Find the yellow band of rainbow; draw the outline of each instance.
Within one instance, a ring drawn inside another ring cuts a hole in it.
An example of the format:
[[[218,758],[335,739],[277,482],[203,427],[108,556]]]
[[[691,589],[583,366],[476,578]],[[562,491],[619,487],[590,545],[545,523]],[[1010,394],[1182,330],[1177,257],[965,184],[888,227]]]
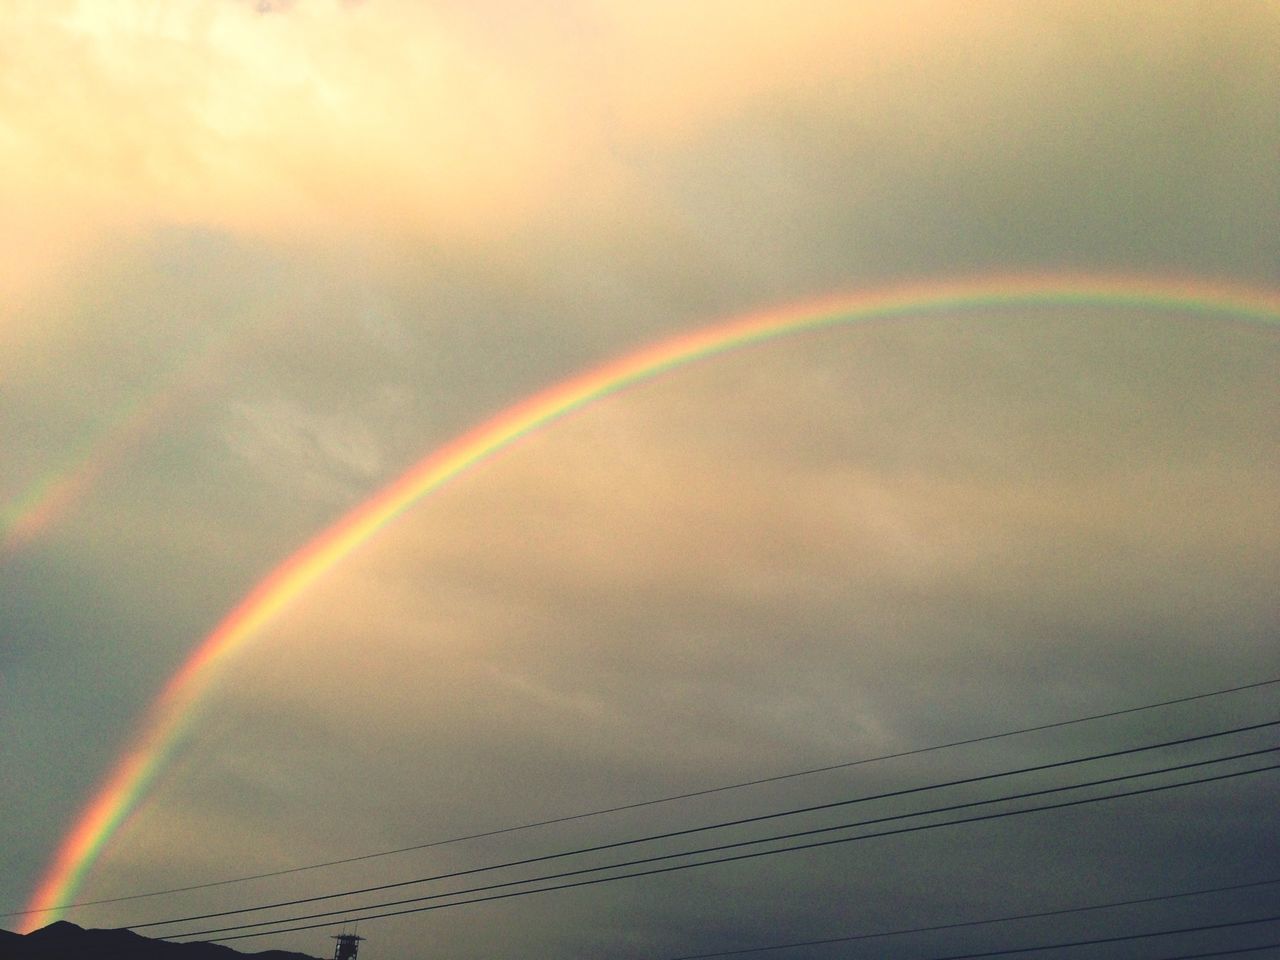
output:
[[[862,321],[924,316],[948,311],[1062,305],[1156,309],[1272,325],[1280,321],[1280,293],[1193,279],[1073,275],[1007,276],[912,284],[829,298],[728,320],[646,346],[553,385],[517,403],[425,456],[399,477],[298,549],[256,586],[204,638],[151,704],[129,745],[80,812],[32,895],[27,909],[29,929],[55,919],[66,908],[105,846],[154,780],[221,665],[306,590],[410,506],[476,464],[523,437],[596,400],[690,362],[803,331]]]

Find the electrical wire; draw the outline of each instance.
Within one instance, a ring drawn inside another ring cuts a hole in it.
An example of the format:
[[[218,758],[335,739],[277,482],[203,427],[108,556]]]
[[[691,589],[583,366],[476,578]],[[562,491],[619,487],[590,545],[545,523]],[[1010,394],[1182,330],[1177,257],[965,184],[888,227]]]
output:
[[[1211,691],[1074,718],[920,747],[894,753],[862,758],[801,770],[577,813],[416,844],[399,848],[245,876],[108,898],[78,901],[40,908],[31,908],[0,913],[0,917],[10,917],[163,896],[276,877],[385,857],[424,849],[491,837],[715,794],[867,764],[902,758],[1152,710],[1255,689],[1280,683],[1280,676]]]
[[[670,866],[611,877],[596,878],[529,890],[508,892],[443,904],[437,904],[383,913],[270,930],[208,938],[208,942],[220,942],[330,927],[337,923],[358,922],[512,898],[664,873],[793,851],[876,837],[915,832],[942,826],[986,820],[1104,800],[1227,779],[1248,774],[1280,769],[1280,764],[1266,767],[1171,785],[1072,802],[940,823],[905,828],[874,834],[831,840],[768,851],[760,851],[695,863]],[[193,937],[221,931],[199,931],[176,936]],[[226,928],[227,931],[247,929],[260,924]]]
[[[1170,929],[1119,935],[1048,944],[948,955],[944,957],[931,958],[931,960],[976,960],[1019,953],[1035,952],[1130,941],[1158,937],[1227,929],[1273,922],[1280,920],[1280,914],[1263,917]]]
[[[969,927],[1051,917],[1200,896],[1243,890],[1280,883],[1280,877],[1263,880],[1195,890],[1057,909],[924,926],[816,939],[678,956],[667,960],[715,960],[719,958],[805,947],[810,947],[923,933],[930,933]]]
[[[1186,954],[1170,957],[1156,958],[1156,960],[1206,960],[1211,957],[1220,957],[1280,948],[1280,941],[1270,943],[1238,948],[1234,948],[1194,954]]]
[[[753,851],[692,863],[668,865],[609,877],[597,877],[533,889],[510,891],[446,903],[439,903],[380,913],[351,916],[352,912],[428,901],[681,858],[829,832],[842,829],[1021,798],[1194,767],[1236,758],[1227,757],[1103,780],[890,817],[720,845],[696,850],[689,850],[623,862],[389,902],[354,907],[314,914],[178,933],[171,936],[186,938],[253,929],[283,923],[330,917],[344,917],[313,924],[211,938],[213,942],[331,926],[338,922],[363,921],[597,884],[791,852],[814,849],[862,840],[913,833],[942,827],[996,820],[1023,814],[1066,808],[1224,780],[1280,769],[1278,764],[1169,784],[1160,785],[1095,797],[1084,798],[927,824],[920,824],[846,837],[831,838],[774,849]],[[1280,748],[1270,748],[1255,753],[1277,752]]]
[[[875,801],[902,797],[962,785],[966,785],[1161,749],[1277,726],[1280,721],[1268,721],[1220,731],[1066,760],[1051,762],[986,774],[768,813],[585,847],[448,873],[223,911],[129,925],[133,930],[256,912],[378,892],[500,869],[522,866],[644,843],[662,840]]]

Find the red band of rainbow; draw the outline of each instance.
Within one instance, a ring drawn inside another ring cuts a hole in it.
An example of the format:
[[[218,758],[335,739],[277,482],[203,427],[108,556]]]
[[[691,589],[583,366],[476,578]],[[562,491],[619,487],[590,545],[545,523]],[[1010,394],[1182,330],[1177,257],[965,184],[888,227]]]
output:
[[[529,397],[425,456],[396,480],[306,543],[265,578],[205,637],[151,705],[126,750],[76,818],[30,898],[28,930],[58,916],[65,909],[107,843],[154,780],[220,667],[279,613],[352,552],[417,501],[511,443],[600,398],[693,361],[795,333],[858,321],[936,314],[945,311],[1059,305],[1142,308],[1238,319],[1269,325],[1280,322],[1280,293],[1204,281],[1164,278],[1051,275],[918,283],[816,301],[729,320],[647,346],[574,376]]]

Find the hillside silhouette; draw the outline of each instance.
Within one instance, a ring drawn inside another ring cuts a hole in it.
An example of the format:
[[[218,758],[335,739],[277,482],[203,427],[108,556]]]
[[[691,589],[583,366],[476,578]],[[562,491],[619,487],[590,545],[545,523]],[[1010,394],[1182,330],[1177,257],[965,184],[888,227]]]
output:
[[[305,954],[275,950],[247,954],[219,944],[200,942],[179,943],[145,937],[126,929],[86,929],[66,921],[59,921],[25,935],[0,930],[0,960],[246,960],[317,960]]]

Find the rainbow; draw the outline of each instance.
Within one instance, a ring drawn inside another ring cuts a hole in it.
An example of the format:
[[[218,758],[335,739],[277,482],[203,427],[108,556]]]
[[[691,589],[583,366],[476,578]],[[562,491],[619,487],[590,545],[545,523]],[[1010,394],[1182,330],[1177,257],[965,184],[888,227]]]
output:
[[[129,745],[78,815],[32,895],[26,912],[30,929],[62,915],[107,843],[152,784],[195,714],[195,706],[233,655],[330,570],[419,500],[502,449],[601,398],[695,361],[800,332],[855,322],[964,311],[1039,306],[1133,307],[1238,319],[1270,326],[1280,321],[1280,293],[1187,279],[1050,275],[919,283],[829,298],[728,320],[643,347],[551,386],[519,402],[425,456],[402,475],[298,549],[246,595],[199,644],[150,706]]]
[[[227,364],[234,343],[229,332],[210,340],[146,392],[136,393],[96,435],[77,445],[74,455],[67,458],[60,469],[47,473],[29,486],[26,491],[7,502],[0,502],[0,562],[15,554],[46,533],[85,500],[104,476],[144,445],[174,413],[187,398],[208,383],[215,381],[217,372]]]
[[[150,403],[134,402],[96,444],[84,444],[60,471],[51,472],[32,484],[25,493],[0,507],[0,561],[17,552],[48,532],[50,528],[83,501],[105,474],[139,448],[174,405],[177,393],[167,390],[158,393]]]

